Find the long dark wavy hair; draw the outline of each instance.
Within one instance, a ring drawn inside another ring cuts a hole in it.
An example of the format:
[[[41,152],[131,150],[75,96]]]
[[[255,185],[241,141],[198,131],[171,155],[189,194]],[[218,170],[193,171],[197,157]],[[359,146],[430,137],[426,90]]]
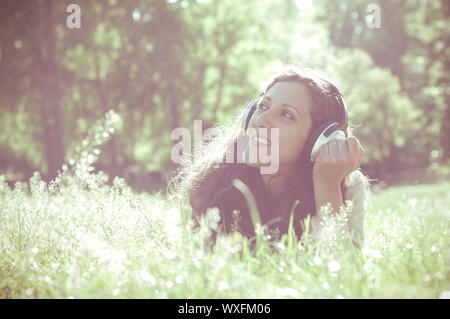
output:
[[[222,231],[228,233],[236,230],[249,237],[254,237],[254,231],[249,209],[246,199],[242,192],[233,185],[233,180],[238,179],[246,184],[255,198],[261,221],[271,233],[271,237],[275,239],[288,232],[290,215],[296,201],[300,201],[295,208],[293,218],[293,227],[299,240],[304,230],[300,222],[308,215],[313,216],[316,212],[312,174],[313,163],[304,160],[301,153],[293,171],[289,172],[287,192],[277,195],[272,194],[269,187],[264,183],[258,168],[249,166],[244,163],[238,163],[237,159],[240,154],[237,148],[239,138],[243,138],[243,133],[241,127],[243,110],[240,110],[232,121],[223,127],[216,127],[213,138],[203,145],[203,156],[185,162],[173,180],[175,192],[179,196],[189,199],[195,221],[210,208],[218,207],[220,211],[220,227]],[[264,89],[265,94],[275,83],[283,81],[294,81],[305,85],[314,103],[311,116],[313,124],[310,133],[318,126],[329,120],[337,120],[341,118],[340,109],[335,98],[335,92],[326,81],[321,80],[315,71],[300,68],[293,65],[288,65],[271,79]],[[227,164],[226,157],[228,152],[234,153],[234,162]],[[340,184],[343,195],[346,185],[346,179]],[[350,136],[353,125],[349,125],[346,134]],[[354,172],[366,177],[358,170]]]

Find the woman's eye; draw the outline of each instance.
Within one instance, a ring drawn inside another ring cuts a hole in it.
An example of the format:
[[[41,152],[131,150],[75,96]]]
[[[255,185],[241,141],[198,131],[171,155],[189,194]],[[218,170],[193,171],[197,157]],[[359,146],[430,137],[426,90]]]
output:
[[[290,112],[285,111],[284,113],[289,115],[289,117],[287,117],[287,118],[295,120],[293,119],[295,119],[294,115]]]
[[[263,103],[260,103],[258,106],[258,108],[260,108],[264,106],[264,107],[267,106]]]
[[[295,120],[295,117],[291,112],[285,111],[283,112],[283,116],[284,116],[289,119]],[[264,103],[260,103],[258,106],[259,109],[264,108],[265,108],[268,106]],[[285,116],[285,114],[287,114],[290,116]]]

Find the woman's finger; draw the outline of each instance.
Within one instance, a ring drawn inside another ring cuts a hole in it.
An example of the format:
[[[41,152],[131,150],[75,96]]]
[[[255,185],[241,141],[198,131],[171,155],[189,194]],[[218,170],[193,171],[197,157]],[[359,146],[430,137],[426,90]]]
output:
[[[354,163],[357,161],[358,157],[358,140],[353,136],[351,136],[346,139],[346,143],[349,150],[349,160],[350,160]]]
[[[338,149],[340,154],[339,153],[339,158],[343,160],[348,160],[349,158],[349,154],[347,146],[345,140],[339,139],[341,140],[336,140]]]
[[[345,140],[350,153],[353,153],[357,151],[358,146],[358,142],[356,138],[357,137],[351,136],[347,138]]]
[[[319,148],[314,159],[315,162],[320,161],[325,157],[327,156],[328,152],[328,144],[322,144]]]
[[[329,146],[329,150],[328,154],[330,159],[331,160],[329,161],[334,160],[340,155],[338,154],[339,150],[338,149],[336,140],[333,139],[327,143]]]

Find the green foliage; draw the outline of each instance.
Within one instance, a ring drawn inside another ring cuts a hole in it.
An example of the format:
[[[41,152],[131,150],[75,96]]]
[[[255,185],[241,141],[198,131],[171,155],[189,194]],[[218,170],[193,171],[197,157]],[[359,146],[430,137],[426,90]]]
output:
[[[393,188],[375,195],[366,215],[366,245],[361,253],[347,247],[339,230],[346,218],[329,221],[324,246],[316,245],[306,234],[299,243],[291,230],[278,242],[270,243],[255,211],[256,239],[252,242],[235,233],[230,236],[219,235],[214,249],[206,245],[219,222],[217,209],[209,210],[197,231],[193,231],[189,203],[171,198],[135,194],[122,177],[127,170],[138,174],[145,170],[170,171],[175,167],[170,161],[171,129],[182,126],[191,128],[194,119],[203,119],[210,124],[226,122],[263,88],[266,81],[279,64],[290,63],[315,68],[336,81],[343,91],[356,134],[366,150],[363,164],[386,171],[425,165],[444,176],[449,176],[450,139],[448,21],[449,1],[380,1],[381,29],[369,29],[365,24],[367,1],[314,1],[313,8],[297,9],[294,1],[271,2],[267,1],[78,1],[82,11],[82,29],[68,29],[65,25],[67,3],[59,1],[28,1],[2,0],[0,8],[0,174],[14,166],[13,176],[22,180],[30,169],[38,169],[28,183],[17,182],[12,190],[7,184],[11,175],[0,175],[0,298],[95,298],[108,297],[207,298],[266,297],[299,298],[435,298],[450,289],[448,216],[449,184]],[[94,174],[94,163],[105,169]]]
[[[367,148],[367,152],[370,156],[370,160],[385,161],[392,153],[392,148],[395,147],[400,149],[411,148],[410,142],[418,135],[421,129],[420,118],[424,112],[410,101],[407,95],[403,93],[398,79],[388,70],[375,67],[367,54],[359,50],[344,50],[339,53],[339,64],[336,68],[341,82],[346,102],[349,108],[349,113],[354,125],[356,125],[355,134]],[[397,158],[398,161],[406,161],[402,158]]]
[[[74,152],[79,140],[83,139],[92,125],[111,108],[120,114],[123,121],[123,130],[105,145],[99,163],[109,174],[123,176],[126,170],[157,170],[168,175],[175,167],[170,158],[172,143],[170,139],[171,130],[177,127],[192,127],[193,120],[202,119],[209,125],[225,123],[243,110],[243,106],[260,91],[276,65],[292,63],[317,69],[338,82],[343,89],[352,119],[361,128],[355,132],[366,149],[364,165],[377,167],[384,171],[394,170],[399,167],[424,167],[434,164],[428,159],[432,151],[438,151],[442,167],[449,156],[448,93],[448,29],[445,22],[450,8],[446,1],[378,1],[381,11],[381,28],[369,29],[366,24],[368,1],[314,1],[312,8],[296,8],[296,1],[181,1],[173,2],[161,1],[103,2],[79,1],[82,13],[82,29],[68,29],[65,24],[66,3],[58,1],[43,1],[22,3],[12,0],[3,0],[0,6],[0,126],[0,143],[44,173],[44,179],[50,180]],[[9,158],[0,154],[5,163]],[[1,165],[0,172],[5,171],[5,165]],[[378,176],[378,169],[370,173]]]

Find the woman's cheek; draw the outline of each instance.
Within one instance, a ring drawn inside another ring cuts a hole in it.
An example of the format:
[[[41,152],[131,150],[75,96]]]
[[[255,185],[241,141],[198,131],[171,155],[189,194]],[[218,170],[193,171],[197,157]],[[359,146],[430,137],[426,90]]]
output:
[[[280,138],[278,145],[279,162],[281,163],[285,163],[291,161],[291,155],[292,147],[293,147],[292,143],[289,143],[289,140],[283,139]]]

